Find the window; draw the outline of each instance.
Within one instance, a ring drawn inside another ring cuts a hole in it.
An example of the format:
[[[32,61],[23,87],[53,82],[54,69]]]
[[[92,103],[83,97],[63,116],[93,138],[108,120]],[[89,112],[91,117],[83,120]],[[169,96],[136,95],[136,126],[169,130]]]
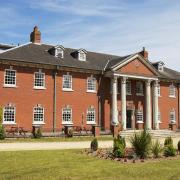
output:
[[[87,120],[87,124],[95,124],[95,109],[93,107],[89,107],[91,108],[88,108],[87,113],[87,117],[86,118]]]
[[[143,95],[143,83],[141,82],[137,82],[136,85],[136,95]]]
[[[35,72],[34,75],[34,88],[39,89],[44,89],[45,87],[45,73],[39,72]]]
[[[5,70],[4,85],[7,87],[15,87],[16,85],[16,71],[11,69],[7,69]]]
[[[138,109],[136,116],[136,121],[139,122],[143,122],[143,111],[139,110]]]
[[[87,92],[96,92],[96,79],[93,77],[88,77],[87,80]]]
[[[33,123],[44,123],[44,108],[39,106],[35,106],[37,107],[34,107],[33,112]]]
[[[172,83],[169,87],[169,97],[175,97],[176,96],[175,93],[175,87]]]
[[[160,61],[158,64],[158,71],[164,71],[164,63]]]
[[[72,90],[72,76],[70,75],[63,75],[63,90]]]
[[[59,48],[55,48],[55,57],[63,58],[63,49]]]
[[[157,95],[160,96],[161,96],[160,85],[159,83],[157,86]]]
[[[10,105],[9,105],[3,108],[3,123],[6,124],[11,124],[15,123],[15,107]]]
[[[126,93],[127,95],[131,95],[131,81],[126,81]]]
[[[82,51],[81,50],[78,54],[79,58],[79,60],[84,61],[86,60],[86,54]]]
[[[62,123],[65,124],[72,124],[72,109],[68,107],[64,108],[62,110]]]
[[[170,113],[170,118],[169,116],[170,120],[169,118],[170,123],[175,123],[176,122],[175,111],[176,110],[171,110]]]

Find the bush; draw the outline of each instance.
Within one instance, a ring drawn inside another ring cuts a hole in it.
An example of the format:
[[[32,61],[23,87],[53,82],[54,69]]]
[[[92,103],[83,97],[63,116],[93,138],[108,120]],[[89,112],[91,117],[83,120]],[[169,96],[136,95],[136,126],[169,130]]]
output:
[[[0,140],[6,139],[5,138],[6,134],[5,136],[5,130],[3,126],[1,124],[0,127]]]
[[[33,137],[38,139],[42,137],[41,127],[40,129],[39,127],[36,132],[34,128],[33,131]]]
[[[94,138],[91,142],[91,150],[93,151],[97,151],[98,147],[98,143],[97,138]]]
[[[134,148],[136,155],[140,157],[141,158],[146,158],[149,153],[151,142],[151,136],[147,131],[146,129],[144,130],[143,131],[139,133],[135,133],[133,137],[131,137],[130,141],[132,145],[133,149]]]
[[[123,158],[125,155],[125,148],[126,146],[125,139],[120,136],[116,137],[118,138],[114,138],[113,153],[114,156],[116,157]]]
[[[175,156],[176,154],[176,150],[173,146],[172,144],[168,144],[170,145],[166,145],[164,149],[164,156],[168,157],[169,156]]]
[[[178,142],[177,148],[178,146],[178,150],[180,153],[180,139]]]
[[[171,137],[167,137],[164,142],[164,146],[171,145],[173,145],[173,141]]]
[[[156,140],[156,142],[152,144],[151,149],[152,152],[155,158],[161,157],[160,156],[161,152],[162,154],[163,148],[158,140]]]
[[[73,129],[69,129],[68,131],[68,135],[66,136],[70,137],[73,137]]]

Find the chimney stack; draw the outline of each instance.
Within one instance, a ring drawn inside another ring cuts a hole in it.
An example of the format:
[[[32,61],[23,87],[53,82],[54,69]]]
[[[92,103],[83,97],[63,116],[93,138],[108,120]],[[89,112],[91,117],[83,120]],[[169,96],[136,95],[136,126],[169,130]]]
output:
[[[143,49],[140,53],[144,58],[144,59],[148,60],[148,50],[147,52],[144,46]]]
[[[36,43],[40,44],[41,42],[41,32],[39,31],[37,26],[35,26],[33,32],[31,32],[30,36],[30,40],[32,43]]]

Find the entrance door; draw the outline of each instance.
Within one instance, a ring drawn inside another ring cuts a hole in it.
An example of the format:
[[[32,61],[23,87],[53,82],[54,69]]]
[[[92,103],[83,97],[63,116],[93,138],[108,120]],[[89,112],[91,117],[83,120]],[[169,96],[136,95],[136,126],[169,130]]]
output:
[[[131,120],[132,116],[132,110],[127,110],[126,114],[127,120],[126,124],[126,128],[131,129],[132,127],[132,118]]]

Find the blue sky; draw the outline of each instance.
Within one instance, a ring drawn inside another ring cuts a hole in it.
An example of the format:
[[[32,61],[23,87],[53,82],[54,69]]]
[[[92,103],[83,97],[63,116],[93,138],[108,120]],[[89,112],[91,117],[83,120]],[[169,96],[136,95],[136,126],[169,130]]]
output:
[[[42,34],[42,42],[53,44],[60,44],[65,47],[82,48],[92,51],[102,52],[119,55],[124,55],[136,52],[141,50],[144,45],[149,52],[150,61],[156,61],[160,60],[165,62],[166,66],[180,71],[180,60],[179,56],[180,46],[180,0],[5,0],[0,0],[0,43],[5,43],[22,44],[29,41],[29,35],[35,25],[38,26]]]

